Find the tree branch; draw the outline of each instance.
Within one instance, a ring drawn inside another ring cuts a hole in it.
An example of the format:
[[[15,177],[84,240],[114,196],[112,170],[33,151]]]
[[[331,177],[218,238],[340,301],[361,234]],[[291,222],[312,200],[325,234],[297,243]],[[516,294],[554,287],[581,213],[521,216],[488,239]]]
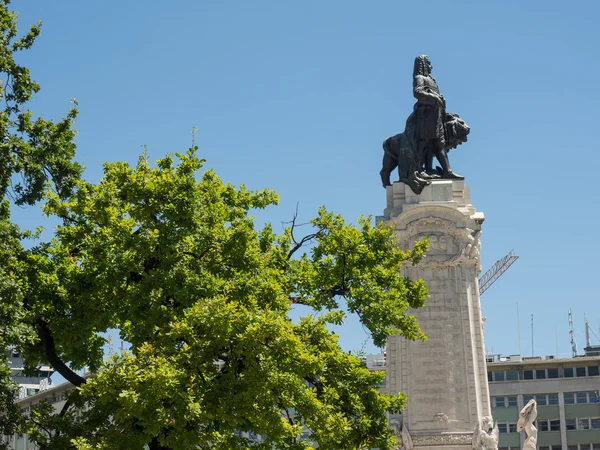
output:
[[[44,346],[46,357],[51,365],[56,370],[68,381],[78,387],[86,382],[85,378],[81,377],[67,366],[57,354],[55,343],[52,333],[47,323],[43,319],[39,318],[36,320],[38,330],[38,334]]]
[[[288,253],[288,261],[296,251],[302,247],[305,243],[322,235],[324,230],[320,229],[315,233],[308,235],[304,237],[299,241],[296,240],[294,236],[294,231],[297,226],[305,225],[306,223],[298,225],[296,224],[296,220],[298,215],[298,205],[297,203],[295,212],[291,221],[282,223],[290,223],[290,235],[295,245]]]
[[[71,405],[71,403],[70,399],[67,399],[61,410],[59,414],[59,417],[64,417],[64,416]]]
[[[295,252],[302,247],[305,243],[318,237],[322,235],[323,230],[319,230],[318,232],[308,235],[304,237],[298,242],[296,242],[292,235],[292,239],[295,241],[295,246],[289,251],[288,255],[288,259],[290,259]]]

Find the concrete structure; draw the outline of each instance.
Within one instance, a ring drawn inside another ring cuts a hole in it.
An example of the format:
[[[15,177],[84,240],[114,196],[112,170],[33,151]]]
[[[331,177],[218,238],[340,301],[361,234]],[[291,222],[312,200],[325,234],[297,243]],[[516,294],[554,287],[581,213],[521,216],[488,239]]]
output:
[[[491,412],[490,408],[477,276],[480,272],[479,249],[479,237],[484,216],[471,205],[469,189],[462,180],[435,180],[418,195],[401,182],[387,188],[387,207],[380,218],[395,227],[400,247],[409,249],[418,240],[429,237],[429,253],[417,267],[407,266],[404,274],[412,279],[424,278],[430,295],[425,306],[412,312],[429,339],[425,342],[412,342],[397,336],[388,339],[387,356],[387,386],[390,393],[405,392],[408,397],[407,409],[400,418],[392,417],[391,421],[401,420],[403,429],[407,428],[412,438],[413,447],[431,450],[471,449],[473,432]]]
[[[517,423],[520,409],[533,398],[537,403],[538,450],[600,450],[600,404],[598,400],[598,391],[600,387],[600,356],[588,356],[560,359],[552,357],[522,357],[518,355],[503,357],[490,357],[487,364],[490,395],[493,417],[498,423],[500,433],[499,444],[500,450],[519,449],[523,447],[525,435],[517,432]]]
[[[11,373],[12,379],[19,384],[19,392],[18,397],[23,398],[34,395],[40,391],[50,387],[51,383],[50,378],[54,371],[50,366],[46,365],[39,366],[34,373],[26,373],[24,362],[19,353],[14,348],[10,348],[4,351]]]
[[[18,405],[24,413],[28,413],[31,407],[44,400],[48,401],[58,413],[65,404],[67,394],[74,386],[70,383],[64,383],[38,392],[32,395],[19,399]],[[36,448],[34,442],[30,441],[28,435],[16,435],[0,437],[0,442],[4,442],[9,444],[9,448],[17,450],[31,450]]]

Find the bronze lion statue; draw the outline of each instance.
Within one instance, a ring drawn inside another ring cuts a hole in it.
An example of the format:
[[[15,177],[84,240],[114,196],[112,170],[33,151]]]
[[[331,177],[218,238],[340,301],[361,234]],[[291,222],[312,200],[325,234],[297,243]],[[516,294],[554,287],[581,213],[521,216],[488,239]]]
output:
[[[399,180],[410,186],[415,194],[420,194],[424,187],[430,184],[432,178],[445,178],[440,168],[433,169],[433,161],[434,155],[430,152],[420,156],[417,151],[416,128],[414,121],[414,114],[411,114],[407,120],[406,127],[404,132],[388,138],[383,143],[384,156],[382,169],[380,173],[384,188],[391,185],[390,176],[393,170],[398,168]],[[456,113],[445,113],[444,127],[445,131],[445,148],[446,152],[467,141],[467,137],[470,131],[469,126]],[[459,175],[451,178],[463,179]]]

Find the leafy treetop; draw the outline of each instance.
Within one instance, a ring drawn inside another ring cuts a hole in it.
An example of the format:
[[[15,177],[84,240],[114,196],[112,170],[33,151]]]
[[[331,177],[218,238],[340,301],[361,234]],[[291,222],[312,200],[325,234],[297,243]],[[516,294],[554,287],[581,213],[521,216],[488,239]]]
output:
[[[7,74],[6,109],[0,115],[0,187],[4,200],[0,212],[0,348],[17,347],[30,369],[46,361],[76,387],[63,409],[57,413],[45,402],[23,417],[14,403],[14,388],[6,361],[0,365],[0,434],[29,433],[41,448],[116,449],[152,449],[223,448],[306,449],[317,443],[321,449],[390,448],[395,443],[386,421],[387,412],[398,412],[404,405],[404,395],[390,396],[377,392],[384,375],[368,371],[357,357],[342,351],[327,324],[343,324],[346,310],[358,316],[377,346],[383,346],[388,336],[398,333],[412,340],[425,338],[408,309],[422,307],[427,293],[423,283],[401,277],[402,265],[418,263],[427,246],[423,241],[406,253],[398,248],[392,229],[382,224],[372,227],[370,217],[360,218],[356,227],[322,207],[312,221],[313,233],[297,240],[295,222],[279,235],[268,225],[257,229],[249,211],[277,204],[278,195],[270,190],[253,191],[223,183],[213,171],[204,169],[195,146],[182,154],[168,155],[152,165],[143,154],[135,167],[123,162],[104,164],[104,176],[96,185],[81,179],[81,167],[74,160],[74,108],[58,123],[36,119],[21,107],[39,87],[29,79],[28,70],[15,64],[12,53],[31,46],[40,29],[36,26],[24,37],[16,40],[16,15],[0,0],[0,72]],[[39,241],[39,234],[21,231],[10,219],[8,198],[21,205],[43,200],[44,214],[60,221],[50,241]],[[102,333],[115,328],[131,345],[131,351],[104,362]],[[289,317],[294,304],[306,305],[314,313],[294,322]],[[75,372],[86,366],[96,375],[86,379]],[[264,441],[251,440],[246,433],[262,435]],[[37,237],[36,245],[26,247],[23,241]],[[20,174],[22,180],[10,189],[12,181]]]

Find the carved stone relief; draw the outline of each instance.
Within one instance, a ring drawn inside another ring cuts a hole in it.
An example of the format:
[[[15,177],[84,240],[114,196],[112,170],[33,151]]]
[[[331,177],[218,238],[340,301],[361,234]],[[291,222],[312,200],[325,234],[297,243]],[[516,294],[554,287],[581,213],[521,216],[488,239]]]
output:
[[[479,265],[480,232],[467,227],[460,228],[452,221],[436,217],[427,217],[414,220],[407,224],[405,230],[399,230],[400,239],[402,247],[406,249],[411,248],[415,242],[426,237],[429,239],[429,248],[426,255],[422,260],[420,264],[441,267],[453,266],[465,263],[474,263]]]

